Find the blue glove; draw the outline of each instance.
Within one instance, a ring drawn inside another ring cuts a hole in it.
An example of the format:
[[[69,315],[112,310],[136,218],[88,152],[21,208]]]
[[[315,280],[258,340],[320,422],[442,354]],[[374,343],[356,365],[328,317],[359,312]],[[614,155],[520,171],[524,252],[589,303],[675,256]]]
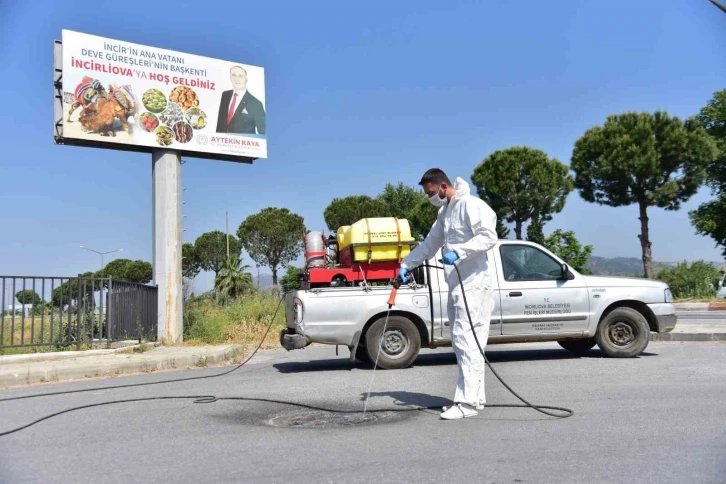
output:
[[[455,261],[456,261],[460,258],[459,257],[457,253],[452,251],[447,253],[443,255],[442,260],[443,264],[453,265]]]
[[[401,267],[399,271],[399,278],[401,279],[402,283],[407,283],[410,278],[407,274],[409,273],[409,269],[405,268],[406,267]]]

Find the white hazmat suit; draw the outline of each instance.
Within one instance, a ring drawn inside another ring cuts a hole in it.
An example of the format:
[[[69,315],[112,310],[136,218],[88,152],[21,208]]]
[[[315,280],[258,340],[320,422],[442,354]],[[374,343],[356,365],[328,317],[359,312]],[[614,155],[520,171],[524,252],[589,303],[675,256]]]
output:
[[[411,270],[436,255],[437,251],[443,247],[443,253],[456,252],[459,258],[456,263],[460,271],[473,324],[480,344],[484,348],[487,342],[491,317],[494,307],[492,284],[493,275],[487,259],[487,253],[498,240],[496,229],[496,214],[483,200],[471,194],[469,184],[457,177],[455,183],[456,192],[450,201],[439,210],[438,216],[427,237],[402,262],[402,267]],[[448,316],[451,326],[452,345],[458,362],[458,381],[454,399],[455,411],[458,403],[468,405],[470,409],[458,410],[460,416],[455,415],[451,418],[476,415],[475,408],[482,408],[486,400],[484,384],[485,364],[471,329],[456,270],[451,265],[444,265],[445,276],[449,291],[448,306]]]

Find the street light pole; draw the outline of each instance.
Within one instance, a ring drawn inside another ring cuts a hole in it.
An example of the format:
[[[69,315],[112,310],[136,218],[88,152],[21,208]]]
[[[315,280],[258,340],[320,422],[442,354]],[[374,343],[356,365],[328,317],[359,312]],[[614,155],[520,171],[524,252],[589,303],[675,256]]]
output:
[[[117,249],[110,251],[103,252],[92,249],[84,246],[80,246],[80,248],[99,254],[101,257],[101,269],[105,268],[104,267],[104,255],[112,253],[117,252],[123,251],[123,249]]]

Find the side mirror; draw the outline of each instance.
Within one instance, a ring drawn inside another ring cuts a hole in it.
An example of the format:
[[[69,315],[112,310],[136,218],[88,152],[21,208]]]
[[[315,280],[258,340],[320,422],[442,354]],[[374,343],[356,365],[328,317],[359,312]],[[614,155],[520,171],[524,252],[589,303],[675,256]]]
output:
[[[563,280],[564,280],[568,279],[568,275],[569,269],[567,265],[568,264],[562,263],[561,266],[561,274],[560,278]]]

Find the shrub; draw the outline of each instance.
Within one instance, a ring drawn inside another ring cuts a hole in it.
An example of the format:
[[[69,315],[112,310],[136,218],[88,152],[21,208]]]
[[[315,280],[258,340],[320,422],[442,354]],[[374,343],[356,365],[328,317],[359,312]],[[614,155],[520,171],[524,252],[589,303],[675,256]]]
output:
[[[301,286],[300,281],[300,275],[304,272],[304,268],[300,268],[293,266],[288,266],[285,275],[281,278],[280,283],[281,287],[284,292],[300,289]]]
[[[202,296],[190,299],[184,307],[184,341],[210,344],[231,343],[246,344],[257,343],[264,333],[279,302],[279,298],[268,292],[259,291],[252,294],[247,294],[237,298],[228,305],[220,306],[214,299],[207,296]],[[279,332],[285,325],[284,302],[278,311],[275,321],[265,341],[267,343],[277,340]]]
[[[672,267],[666,268],[661,270],[657,273],[655,278],[667,283],[670,287],[675,299],[709,299],[715,297],[718,290],[718,285],[721,275],[719,271],[713,264],[702,261],[693,262],[689,267],[687,261]]]

